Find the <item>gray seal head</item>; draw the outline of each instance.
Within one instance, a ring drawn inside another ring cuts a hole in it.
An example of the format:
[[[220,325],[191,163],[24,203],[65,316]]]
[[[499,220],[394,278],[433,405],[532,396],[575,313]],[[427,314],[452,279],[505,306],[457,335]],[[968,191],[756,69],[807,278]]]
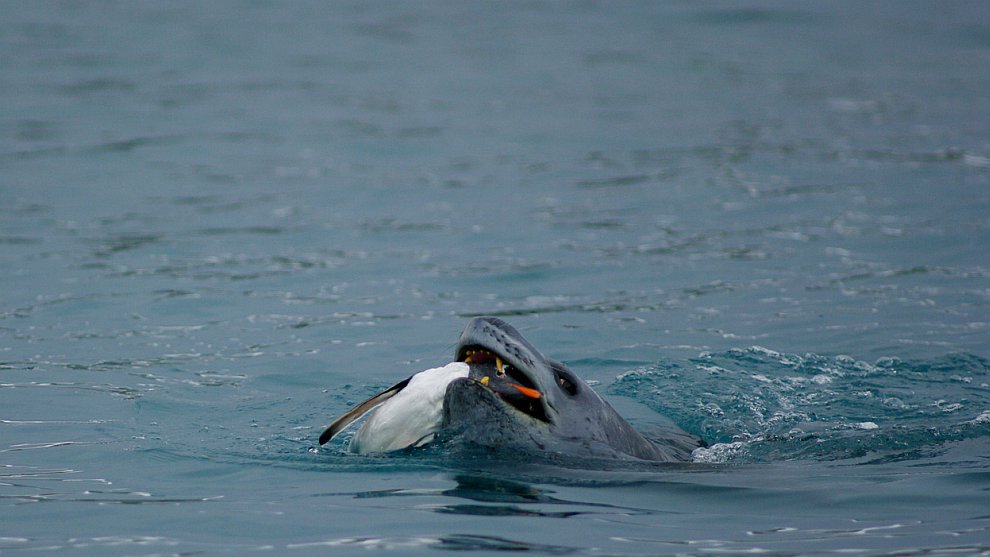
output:
[[[447,387],[443,402],[441,430],[477,445],[523,451],[549,451],[568,455],[618,459],[634,458],[655,461],[680,462],[690,460],[692,451],[703,445],[701,440],[675,427],[664,429],[660,439],[649,440],[637,431],[602,397],[560,362],[547,358],[508,323],[494,317],[480,317],[472,320],[462,333],[456,349],[456,359],[470,364],[469,377],[455,379]]]

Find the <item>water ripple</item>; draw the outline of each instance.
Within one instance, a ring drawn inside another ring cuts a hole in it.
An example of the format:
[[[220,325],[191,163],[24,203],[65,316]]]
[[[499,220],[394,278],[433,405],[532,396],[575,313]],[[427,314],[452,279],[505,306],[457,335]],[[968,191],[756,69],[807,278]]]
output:
[[[621,374],[611,389],[613,393],[632,397],[672,417],[714,444],[698,452],[697,459],[707,462],[777,459],[857,459],[868,463],[929,458],[943,451],[945,442],[988,438],[990,426],[982,417],[990,406],[990,361],[972,354],[954,354],[932,360],[879,359],[873,364],[844,356],[799,355],[782,353],[759,347],[704,354],[687,363],[667,362]],[[682,391],[687,384],[695,395],[673,398],[663,395],[675,386]]]

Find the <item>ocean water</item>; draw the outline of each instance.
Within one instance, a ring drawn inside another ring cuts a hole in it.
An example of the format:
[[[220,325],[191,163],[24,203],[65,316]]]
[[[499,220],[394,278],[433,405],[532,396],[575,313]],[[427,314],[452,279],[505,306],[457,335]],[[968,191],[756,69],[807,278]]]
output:
[[[990,10],[984,2],[416,2],[4,2],[0,8],[0,554],[155,555],[443,554],[448,551],[550,555],[990,555],[990,41]],[[542,463],[449,454],[441,448],[383,457],[351,456],[343,438],[321,448],[315,440],[328,422],[355,403],[419,370],[449,362],[460,328],[474,315],[499,315],[591,383],[638,427],[669,419],[709,441],[689,465],[595,462],[550,455]]]

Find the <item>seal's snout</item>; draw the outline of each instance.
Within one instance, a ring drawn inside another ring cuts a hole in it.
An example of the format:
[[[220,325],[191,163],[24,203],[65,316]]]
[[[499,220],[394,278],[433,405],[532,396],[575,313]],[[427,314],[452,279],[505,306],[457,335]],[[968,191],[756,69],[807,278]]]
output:
[[[497,352],[498,347],[485,347],[478,345],[467,345],[458,350],[458,360],[470,365],[469,377],[489,389],[500,399],[516,410],[542,421],[549,421],[542,403],[543,394],[537,387],[530,375],[507,361],[508,357]]]

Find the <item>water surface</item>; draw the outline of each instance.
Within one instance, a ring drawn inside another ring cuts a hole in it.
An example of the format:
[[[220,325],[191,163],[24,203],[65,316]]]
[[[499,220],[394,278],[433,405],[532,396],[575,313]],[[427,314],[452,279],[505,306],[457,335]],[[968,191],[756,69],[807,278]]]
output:
[[[690,3],[271,3],[3,3],[0,30],[0,552],[122,555],[364,552],[365,547],[431,555],[443,550],[593,555],[718,554],[989,554],[990,406],[990,129],[990,26],[985,4],[755,2],[731,6]],[[446,363],[467,317],[485,314],[505,317],[551,357],[564,360],[643,429],[668,417],[712,444],[687,466],[576,461],[550,456],[542,463],[507,462],[434,450],[375,459],[346,454],[344,438],[318,450],[315,440],[326,423],[348,407],[413,372]]]

